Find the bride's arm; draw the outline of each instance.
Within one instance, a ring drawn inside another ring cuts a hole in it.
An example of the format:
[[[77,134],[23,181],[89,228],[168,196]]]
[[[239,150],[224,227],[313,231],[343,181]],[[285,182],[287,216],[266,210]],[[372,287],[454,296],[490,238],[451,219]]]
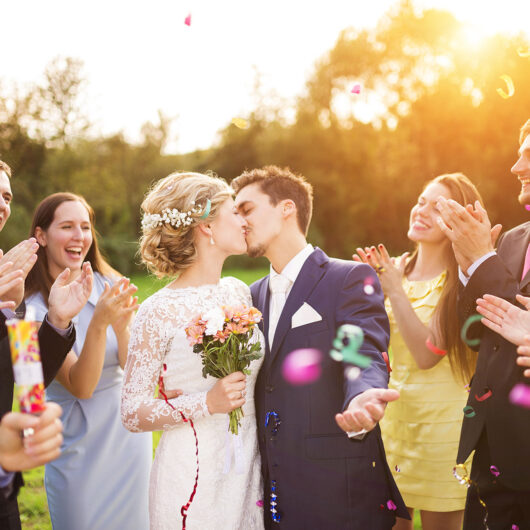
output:
[[[187,418],[196,419],[210,414],[206,402],[207,392],[200,392],[184,395],[168,400],[172,407],[163,400],[153,397],[159,377],[163,372],[164,359],[170,345],[170,340],[164,331],[172,327],[165,324],[162,315],[157,314],[156,308],[149,306],[142,306],[132,326],[127,359],[124,371],[124,384],[122,389],[121,406],[122,423],[130,431],[138,432],[170,429],[183,421],[181,413]]]

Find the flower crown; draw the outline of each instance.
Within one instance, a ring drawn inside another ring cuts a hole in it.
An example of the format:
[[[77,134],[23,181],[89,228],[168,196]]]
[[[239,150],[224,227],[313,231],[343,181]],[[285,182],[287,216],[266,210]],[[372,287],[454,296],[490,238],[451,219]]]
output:
[[[208,217],[211,207],[211,202],[208,198],[204,209],[198,206],[195,206],[195,201],[192,201],[192,209],[185,211],[180,211],[174,207],[173,209],[167,208],[162,210],[162,214],[154,213],[146,213],[143,215],[141,225],[143,230],[153,229],[166,223],[176,228],[183,226],[189,226],[193,221],[192,214],[197,214],[203,212],[199,219],[204,219]]]

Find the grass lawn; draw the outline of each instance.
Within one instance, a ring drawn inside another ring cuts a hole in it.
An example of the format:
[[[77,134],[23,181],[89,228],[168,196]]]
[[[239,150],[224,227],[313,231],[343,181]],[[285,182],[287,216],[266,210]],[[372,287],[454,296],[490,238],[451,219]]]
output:
[[[43,483],[44,475],[44,466],[24,473],[25,486],[21,491],[19,497],[19,504],[23,529],[40,530],[51,530],[51,523],[49,518],[46,497]],[[165,285],[169,281],[157,280],[154,276],[136,275],[131,277],[131,281],[138,286],[138,296],[142,302],[149,296]],[[249,284],[267,274],[269,270],[263,269],[229,269],[223,275],[236,277]],[[422,529],[418,512],[415,518],[414,529]],[[155,448],[161,434],[157,432],[152,434]]]

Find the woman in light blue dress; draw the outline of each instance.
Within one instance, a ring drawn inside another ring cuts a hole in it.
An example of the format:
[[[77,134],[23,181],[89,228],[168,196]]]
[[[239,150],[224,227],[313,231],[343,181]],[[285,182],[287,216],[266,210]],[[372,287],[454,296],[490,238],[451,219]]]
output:
[[[63,409],[64,440],[61,456],[46,466],[45,484],[53,530],[143,530],[148,528],[148,490],[152,451],[151,433],[132,434],[122,426],[120,415],[121,388],[129,336],[129,325],[137,307],[136,288],[123,278],[104,261],[99,252],[95,235],[93,211],[83,198],[69,193],[58,193],[45,198],[36,209],[31,232],[40,244],[37,262],[26,281],[26,304],[35,307],[38,321],[46,315],[49,286],[67,266],[74,277],[85,267],[93,266],[94,274],[92,293],[87,303],[75,319],[76,339],[73,349],[67,356],[56,378],[47,389],[47,398],[60,404]]]

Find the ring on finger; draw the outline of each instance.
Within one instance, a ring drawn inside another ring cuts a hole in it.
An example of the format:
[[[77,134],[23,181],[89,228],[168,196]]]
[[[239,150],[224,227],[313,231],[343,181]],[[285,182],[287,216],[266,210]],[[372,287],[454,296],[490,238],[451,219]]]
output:
[[[385,268],[381,265],[377,265],[376,268],[376,272],[377,274],[381,274],[381,273],[385,272]]]

